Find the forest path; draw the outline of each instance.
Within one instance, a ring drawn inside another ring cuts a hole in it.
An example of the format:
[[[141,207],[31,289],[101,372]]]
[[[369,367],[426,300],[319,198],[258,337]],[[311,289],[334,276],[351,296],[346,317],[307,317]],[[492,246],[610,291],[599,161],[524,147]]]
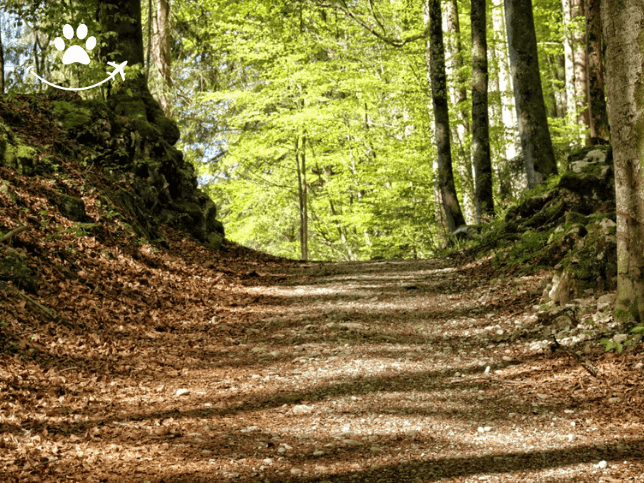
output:
[[[310,264],[294,270],[280,287],[257,286],[250,292],[267,293],[282,299],[283,306],[267,322],[254,344],[267,343],[266,367],[254,370],[257,410],[244,413],[244,421],[235,424],[256,429],[247,437],[275,444],[256,456],[258,472],[267,481],[367,481],[371,482],[480,481],[625,481],[630,474],[637,481],[644,481],[642,436],[632,425],[633,415],[625,422],[620,411],[606,402],[606,388],[566,354],[552,354],[538,339],[515,339],[511,335],[534,326],[537,318],[530,302],[538,300],[539,277],[489,280],[489,265],[478,263],[462,266],[449,259]],[[614,372],[610,358],[602,369]],[[271,454],[285,447],[281,460]],[[260,462],[267,454],[273,461],[268,464]]]
[[[125,257],[108,263],[122,263],[121,280],[132,280],[127,286],[104,278],[104,295],[84,291],[97,302],[70,297],[59,310],[69,320],[92,321],[95,315],[84,308],[107,303],[111,322],[117,313],[130,314],[94,333],[73,331],[50,338],[42,332],[41,341],[56,356],[49,370],[13,357],[0,372],[8,392],[0,416],[0,481],[217,482],[339,482],[530,481],[644,481],[641,370],[632,367],[644,354],[604,356],[596,362],[600,377],[594,378],[561,350],[552,354],[539,338],[512,337],[534,328],[540,279],[536,276],[498,278],[487,262],[468,263],[447,259],[334,263],[298,263],[224,254],[213,262],[209,251],[176,242],[177,251],[169,253],[142,250],[135,261]],[[39,299],[50,306],[61,298],[54,292]]]

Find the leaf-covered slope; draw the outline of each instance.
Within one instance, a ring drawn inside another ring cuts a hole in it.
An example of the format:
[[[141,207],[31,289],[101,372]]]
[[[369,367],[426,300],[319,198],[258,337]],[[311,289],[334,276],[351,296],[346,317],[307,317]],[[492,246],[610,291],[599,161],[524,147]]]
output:
[[[168,308],[184,283],[195,283],[193,278],[208,280],[214,267],[220,267],[219,280],[224,273],[234,274],[239,253],[249,261],[269,258],[225,241],[214,203],[197,189],[193,171],[177,151],[154,128],[143,134],[125,118],[116,116],[105,104],[74,99],[52,99],[42,95],[0,103],[0,298],[0,354],[18,354],[22,357],[46,357],[47,349],[28,334],[36,334],[49,324],[52,336],[68,330],[94,333],[114,324],[136,319],[139,311]],[[174,282],[168,280],[168,270],[173,274]]]

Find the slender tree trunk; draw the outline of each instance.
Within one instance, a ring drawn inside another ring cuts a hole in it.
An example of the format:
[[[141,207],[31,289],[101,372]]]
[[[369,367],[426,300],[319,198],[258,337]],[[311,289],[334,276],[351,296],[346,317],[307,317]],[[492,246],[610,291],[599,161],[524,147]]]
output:
[[[154,21],[153,20],[154,16],[152,8],[153,4],[152,0],[148,0],[148,28],[147,37],[148,35],[147,43],[148,51],[147,49],[146,66],[146,78],[149,82],[150,74],[151,57],[152,45],[152,34]]]
[[[507,45],[506,28],[504,17],[503,0],[493,0],[493,24],[495,35],[496,33],[494,48],[499,67],[499,90],[501,97],[501,103],[502,117],[504,128],[504,136],[505,154],[506,160],[512,160],[517,156],[519,145],[517,141],[519,139],[515,109],[513,91],[511,83],[511,74],[509,64]]]
[[[572,122],[575,109],[575,74],[573,49],[571,23],[571,13],[570,0],[562,0],[563,21],[564,29],[564,52],[565,74],[566,108],[566,112],[569,118]]]
[[[443,13],[443,29],[446,34],[444,39],[446,58],[446,73],[451,85],[449,92],[456,119],[452,124],[451,132],[458,156],[457,168],[463,194],[463,205],[465,218],[467,223],[474,223],[476,218],[476,210],[474,200],[474,180],[470,153],[466,151],[465,146],[470,133],[469,116],[467,112],[467,92],[463,66],[463,56],[457,0],[449,0],[444,3],[445,9]]]
[[[591,144],[606,144],[609,139],[608,121],[604,91],[604,81],[602,61],[601,36],[602,31],[600,9],[601,0],[585,0],[586,32],[587,69]]]
[[[536,37],[531,0],[505,0],[505,8],[511,68],[513,76],[513,85],[521,143],[528,185],[531,188],[541,183],[549,176],[558,173],[549,129],[540,76]]]
[[[492,169],[490,151],[488,103],[488,76],[486,8],[486,0],[471,0],[472,52],[473,81],[472,88],[472,123],[473,145],[473,163],[475,175],[475,199],[477,218],[478,223],[494,216],[494,207],[492,183]]]
[[[585,20],[581,24],[581,28],[579,28],[580,22],[580,17],[584,17],[584,0],[570,0],[571,4],[571,20],[576,26],[572,31],[572,40],[574,60],[574,72],[575,98],[577,111],[578,115],[577,122],[586,127],[590,127],[588,107],[588,89],[586,59]],[[589,144],[590,140],[589,136],[584,136],[584,143]]]
[[[335,206],[331,197],[329,195],[329,202],[331,213],[339,235],[343,246],[346,251],[347,260],[351,261],[355,259],[353,252],[349,244],[344,230],[338,220],[337,216],[337,212]]]
[[[551,81],[549,94],[551,106],[550,108],[549,117],[556,118],[565,118],[565,92],[561,90],[559,86],[560,76],[559,66],[557,57],[553,55],[546,55],[546,59],[548,64],[549,76]]]
[[[299,137],[299,134],[295,141],[295,158],[297,171],[298,185],[299,214],[300,222],[299,236],[301,253],[301,260],[308,260],[308,225],[307,202],[306,162],[305,154],[304,150],[306,141],[306,136]]]
[[[566,110],[567,94],[565,88],[566,77],[565,74],[565,57],[561,54],[557,54],[555,61],[555,70],[558,83],[555,93],[557,104],[557,117],[565,119],[566,115]]]
[[[171,59],[170,50],[171,28],[171,9],[169,0],[156,0],[157,4],[157,9],[155,21],[156,27],[152,44],[152,55],[158,72],[161,78],[161,87],[158,94],[158,100],[165,114],[171,116],[171,106],[168,97],[168,91],[173,85],[171,73]]]
[[[550,55],[545,55],[545,60],[546,60],[548,76],[550,79],[550,88],[545,90],[544,94],[544,98],[546,101],[546,106],[547,114],[549,118],[557,118],[557,102],[555,96],[556,89],[555,88],[555,83],[556,79],[554,73],[554,68],[552,64],[552,59]]]
[[[603,0],[601,7],[601,14],[604,38],[607,44],[606,55],[606,71],[608,102],[608,112],[611,128],[611,143],[613,148],[616,194],[618,274],[617,287],[616,317],[622,320],[633,319],[641,323],[644,319],[644,130],[641,123],[644,118],[644,84],[641,79],[644,72],[644,0]]]
[[[5,71],[4,49],[2,37],[2,28],[0,24],[0,95],[4,94],[5,90],[5,76],[4,69]]]
[[[457,196],[453,176],[451,153],[449,116],[447,94],[445,66],[445,57],[441,19],[441,11],[440,0],[425,0],[425,19],[429,26],[429,39],[426,50],[435,121],[435,134],[437,149],[439,186],[441,191],[442,202],[449,228],[451,232],[465,223]]]

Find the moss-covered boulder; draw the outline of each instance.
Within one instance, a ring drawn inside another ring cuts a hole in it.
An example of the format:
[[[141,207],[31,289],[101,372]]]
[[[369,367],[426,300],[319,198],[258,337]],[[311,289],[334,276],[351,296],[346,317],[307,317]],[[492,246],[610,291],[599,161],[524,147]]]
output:
[[[132,227],[138,235],[155,241],[161,238],[157,223],[163,223],[188,233],[201,242],[214,246],[212,234],[223,237],[223,227],[216,217],[217,213],[216,206],[208,196],[199,190],[194,166],[184,160],[183,153],[173,146],[179,138],[179,131],[175,123],[166,117],[158,104],[146,90],[135,82],[121,84],[113,91],[107,102],[76,99],[64,99],[53,102],[55,114],[68,135],[86,146],[94,153],[93,162],[114,176],[123,189],[106,193],[116,206],[116,210],[124,210],[132,216]]]
[[[68,195],[63,195],[54,201],[54,202],[58,207],[62,215],[73,221],[81,222],[85,222],[90,219],[86,213],[86,207],[84,201],[80,198]]]
[[[0,122],[0,165],[13,169],[20,174],[30,176],[35,174],[37,161],[37,151],[33,148],[26,145],[16,136],[12,132],[7,126]]]
[[[615,214],[614,181],[611,150],[606,146],[596,146],[571,153],[568,161],[569,170],[558,177],[553,177],[520,202],[508,208],[506,214],[484,228],[480,238],[472,249],[476,250],[493,248],[496,252],[495,263],[525,271],[530,271],[537,267],[555,268],[557,274],[546,294],[558,303],[582,296],[585,291],[607,290],[613,288],[616,273]]]

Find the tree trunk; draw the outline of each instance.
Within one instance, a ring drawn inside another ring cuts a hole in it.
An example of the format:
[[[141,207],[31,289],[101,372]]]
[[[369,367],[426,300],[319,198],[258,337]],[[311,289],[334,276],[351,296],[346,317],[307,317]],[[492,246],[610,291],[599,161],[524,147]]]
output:
[[[168,89],[172,87],[170,46],[171,28],[171,19],[170,4],[169,0],[156,0],[157,4],[156,20],[155,23],[156,27],[152,41],[152,56],[158,72],[161,78],[161,87],[158,94],[159,102],[164,112],[167,116],[171,116],[171,106],[168,97]]]
[[[100,0],[100,20],[106,31],[116,33],[115,37],[109,38],[107,49],[108,59],[120,63],[127,60],[129,67],[138,64],[144,65],[144,53],[141,14],[141,5],[140,0]]]
[[[505,0],[506,23],[514,92],[522,151],[524,159],[528,187],[532,188],[541,183],[549,176],[558,172],[549,130],[540,76],[536,38],[531,0]]]
[[[306,162],[305,154],[304,150],[306,141],[306,136],[302,136],[301,141],[299,135],[295,141],[295,157],[298,181],[298,195],[299,205],[300,231],[299,235],[301,254],[301,260],[308,260],[308,225],[307,202]]]
[[[0,26],[0,95],[4,94],[5,90],[5,76],[4,72],[5,66],[4,53],[4,49],[2,37],[2,30]]]
[[[473,145],[473,163],[475,175],[475,199],[477,218],[479,224],[485,219],[494,217],[494,207],[492,183],[492,171],[490,151],[488,103],[488,74],[486,18],[486,0],[471,0],[472,52],[472,67],[473,71],[472,92],[472,123]]]
[[[435,135],[437,150],[439,187],[441,192],[442,202],[450,232],[452,232],[465,223],[457,196],[453,176],[451,153],[449,116],[447,94],[445,63],[445,57],[441,19],[441,11],[440,0],[424,0],[425,19],[429,26],[429,40],[426,47],[429,80],[431,88],[435,122]]]
[[[614,161],[616,195],[618,268],[616,318],[623,320],[633,319],[641,323],[644,319],[644,129],[642,123],[644,116],[644,84],[641,79],[644,68],[644,44],[641,39],[644,28],[644,0],[603,0],[601,7],[601,16],[604,38],[607,44],[606,55],[606,73],[609,117]]]
[[[518,137],[517,124],[515,113],[514,97],[512,93],[511,76],[508,59],[506,28],[504,19],[503,0],[493,0],[493,23],[494,31],[496,35],[494,47],[499,67],[499,90],[501,97],[501,106],[504,131],[505,156],[507,160],[513,160],[517,155],[519,145],[517,141]]]
[[[585,127],[589,127],[588,96],[588,90],[586,58],[585,21],[581,24],[583,28],[578,28],[579,24],[579,18],[584,16],[584,0],[571,0],[571,21],[577,25],[572,31],[572,40],[574,60],[574,68],[575,72],[574,77],[576,107],[578,115],[577,122]],[[589,136],[584,136],[585,144],[589,144],[590,140]]]
[[[601,0],[585,0],[586,30],[587,70],[591,144],[606,144],[609,139],[608,121],[605,101],[601,41],[601,23],[600,6]]]
[[[101,0],[99,4],[99,18],[104,32],[114,32],[114,36],[109,37],[104,53],[108,60],[120,63],[127,61],[127,68],[139,65],[138,73],[127,69],[125,81],[115,83],[113,87],[109,89],[108,104],[114,109],[117,114],[126,116],[138,123],[151,123],[158,129],[163,137],[169,144],[174,145],[180,137],[180,133],[176,123],[166,117],[159,105],[150,93],[145,75],[143,37],[141,17],[141,0]]]
[[[463,66],[463,54],[460,36],[460,26],[458,14],[458,4],[456,0],[448,0],[445,4],[445,10],[443,14],[443,29],[447,35],[444,40],[446,57],[446,73],[452,87],[449,90],[451,100],[456,116],[456,122],[452,124],[451,131],[458,155],[457,168],[463,194],[463,205],[465,218],[467,223],[474,223],[476,210],[474,200],[474,181],[470,153],[466,151],[465,146],[470,133],[469,116],[467,112],[467,92]]]
[[[563,19],[564,31],[564,52],[565,74],[566,108],[566,112],[572,122],[575,109],[575,74],[574,59],[571,26],[571,15],[570,0],[562,0]]]
[[[567,97],[565,87],[566,78],[565,73],[565,60],[564,55],[558,54],[556,57],[556,78],[559,83],[555,95],[557,103],[557,112],[559,118],[565,119],[566,115],[566,101]],[[563,84],[564,88],[559,87]]]

